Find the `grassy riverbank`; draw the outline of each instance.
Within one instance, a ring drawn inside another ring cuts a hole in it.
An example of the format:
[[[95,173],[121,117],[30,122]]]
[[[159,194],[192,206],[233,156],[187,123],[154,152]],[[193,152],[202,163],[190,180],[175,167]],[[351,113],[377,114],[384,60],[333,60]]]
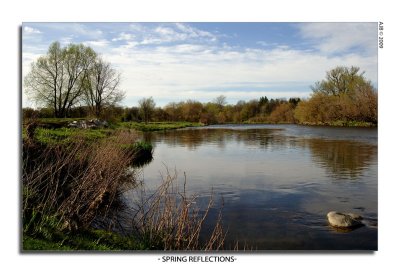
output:
[[[146,123],[140,122],[142,123],[136,122],[120,122],[122,123],[118,123],[118,127],[133,129],[135,129],[141,131],[159,131],[177,129],[191,127],[196,127],[203,126],[205,125],[201,123],[189,122],[152,122]]]
[[[370,122],[354,121],[345,121],[337,120],[339,121],[327,122],[307,122],[299,123],[299,125],[310,126],[323,126],[342,127],[377,127],[377,124],[375,123]]]
[[[195,127],[204,126],[204,124],[197,122],[193,122],[177,121],[175,122],[163,121],[161,122],[147,122],[149,123],[141,122],[113,122],[109,124],[109,128],[114,129],[126,128],[131,129],[135,129],[141,131],[155,131],[177,129],[189,127]],[[74,121],[78,121],[85,120],[84,118],[41,118],[37,120],[39,127],[55,129],[60,128],[67,128],[69,123]]]
[[[34,250],[58,250],[62,251],[85,250],[111,251],[118,250],[181,250],[220,249],[223,244],[224,234],[218,219],[214,230],[204,242],[200,243],[199,234],[211,204],[202,212],[195,206],[194,197],[187,196],[177,184],[177,178],[167,172],[159,189],[149,197],[145,195],[137,178],[135,166],[139,166],[151,159],[152,148],[151,144],[138,141],[137,130],[149,131],[174,129],[200,125],[192,123],[152,123],[144,124],[126,123],[112,124],[107,128],[89,129],[67,128],[69,120],[57,119],[45,120],[25,122],[23,129],[22,183],[23,225],[22,249],[27,251]],[[138,190],[138,201],[129,209],[131,214],[122,218],[120,214],[128,210],[121,198],[126,190]],[[126,230],[120,224],[121,219],[133,225]]]
[[[103,230],[90,229],[79,232],[75,232],[59,234],[57,238],[48,239],[41,237],[35,237],[25,234],[23,237],[23,249],[29,251],[43,250],[44,251],[69,251],[80,250],[103,251],[135,250],[150,250],[152,245],[146,245],[145,242],[139,242],[132,237],[122,236],[114,232],[110,232]]]
[[[69,128],[68,125],[72,121],[80,119],[70,119],[44,118],[36,120],[35,137],[36,140],[42,143],[48,144],[67,143],[73,141],[77,138],[81,138],[87,141],[96,141],[110,136],[116,132],[136,130],[139,131],[161,131],[192,127],[205,126],[201,123],[183,122],[151,122],[147,123],[131,122],[127,122],[111,123],[107,128],[95,129],[89,129]],[[22,133],[24,139],[26,136],[26,129],[24,125]]]

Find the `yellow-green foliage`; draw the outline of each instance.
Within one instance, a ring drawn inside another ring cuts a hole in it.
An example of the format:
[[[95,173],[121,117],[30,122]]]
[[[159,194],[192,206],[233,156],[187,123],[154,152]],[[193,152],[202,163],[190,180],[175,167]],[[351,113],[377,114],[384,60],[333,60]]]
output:
[[[371,83],[365,79],[362,73],[358,74],[359,69],[353,67],[349,68],[339,67],[332,70],[327,73],[327,79],[317,83],[313,89],[314,92],[309,100],[301,101],[295,109],[294,116],[300,123],[319,124],[324,124],[343,123],[348,124],[356,122],[361,122],[373,124],[377,124],[377,93]]]
[[[283,103],[283,104],[278,105],[270,115],[268,120],[272,123],[295,123],[294,114],[293,108],[291,104],[287,103]]]

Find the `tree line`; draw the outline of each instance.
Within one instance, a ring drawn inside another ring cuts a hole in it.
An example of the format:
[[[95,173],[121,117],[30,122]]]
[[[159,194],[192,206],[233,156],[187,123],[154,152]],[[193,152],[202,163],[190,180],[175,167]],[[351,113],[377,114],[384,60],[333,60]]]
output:
[[[31,69],[24,82],[28,96],[42,107],[36,110],[28,108],[23,109],[24,117],[36,116],[41,117],[95,117],[117,121],[133,121],[140,122],[161,121],[181,121],[200,122],[206,124],[231,123],[290,123],[313,124],[331,124],[339,121],[344,123],[355,122],[365,122],[377,125],[378,110],[377,91],[372,84],[357,67],[347,67],[339,66],[327,72],[325,78],[311,87],[313,92],[309,99],[292,98],[288,99],[270,99],[265,96],[249,101],[239,101],[235,104],[228,104],[226,96],[220,95],[210,102],[204,103],[192,99],[179,102],[172,102],[163,107],[157,107],[154,99],[150,97],[141,99],[137,106],[129,107],[117,106],[124,96],[124,92],[119,89],[120,81],[120,74],[113,68],[111,64],[103,60],[94,50],[87,46],[71,44],[62,48],[57,41],[50,45],[48,52],[31,65]]]
[[[285,99],[269,99],[263,96],[259,100],[239,101],[235,104],[220,104],[215,101],[226,97],[221,95],[212,102],[202,103],[195,100],[190,100],[178,102],[172,102],[163,107],[157,107],[153,97],[144,98],[139,101],[138,106],[128,107],[123,107],[115,105],[102,108],[101,117],[107,120],[127,122],[131,121],[138,122],[160,122],[165,121],[169,122],[180,121],[199,122],[207,124],[258,122],[271,123],[294,123],[293,113],[295,106],[301,99],[292,97],[289,101]],[[23,114],[24,118],[38,117],[39,118],[54,118],[53,109],[44,107],[39,109],[23,108]],[[75,118],[82,118],[93,117],[91,107],[87,106],[79,106],[70,109],[68,117]]]

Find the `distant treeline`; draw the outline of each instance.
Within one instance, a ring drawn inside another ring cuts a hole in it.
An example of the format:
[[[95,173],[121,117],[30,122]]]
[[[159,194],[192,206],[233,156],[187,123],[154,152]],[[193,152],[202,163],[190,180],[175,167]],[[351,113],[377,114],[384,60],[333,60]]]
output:
[[[312,124],[355,124],[360,123],[377,124],[377,92],[370,81],[366,80],[363,73],[359,73],[359,67],[338,67],[326,73],[326,79],[316,83],[312,88],[313,92],[309,99],[292,98],[288,99],[270,99],[265,96],[261,97],[257,100],[239,101],[235,104],[227,104],[226,97],[222,95],[210,102],[204,103],[194,100],[190,100],[178,102],[172,102],[163,107],[157,107],[152,98],[145,98],[140,101],[138,106],[128,107],[110,106],[103,109],[102,118],[109,120],[145,122],[152,121],[181,121],[200,122],[206,124],[237,123],[289,123]],[[40,118],[53,117],[55,112],[50,108],[44,108],[36,110],[29,108],[23,108],[24,119],[35,116]],[[92,112],[89,106],[73,107],[69,112],[69,117],[80,118],[89,117]]]
[[[122,107],[116,106],[104,108],[101,118],[114,121],[132,121],[139,122],[152,121],[179,121],[200,122],[206,124],[231,123],[256,122],[285,123],[295,123],[294,110],[300,101],[300,98],[282,99],[269,99],[266,97],[262,97],[258,100],[240,101],[233,105],[214,102],[202,103],[195,100],[189,100],[176,103],[173,102],[163,107],[154,107],[150,109],[143,110],[141,105],[132,107]],[[41,118],[50,118],[54,117],[53,110],[49,108],[34,109],[30,108],[23,108],[23,114],[24,118],[30,118],[34,117]],[[92,112],[90,108],[86,106],[72,108],[69,113],[69,118],[88,118],[92,117]],[[225,97],[220,96],[219,99],[223,98],[225,101]],[[152,97],[145,100],[152,100]]]

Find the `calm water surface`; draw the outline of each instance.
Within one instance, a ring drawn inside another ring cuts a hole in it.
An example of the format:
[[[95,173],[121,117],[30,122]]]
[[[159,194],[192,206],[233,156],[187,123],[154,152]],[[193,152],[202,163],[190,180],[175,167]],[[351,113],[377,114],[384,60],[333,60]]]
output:
[[[365,249],[372,250],[377,249],[377,129],[357,128],[313,127],[290,125],[233,125],[231,126],[212,126],[163,132],[147,133],[142,137],[154,144],[154,160],[142,169],[143,180],[148,188],[153,189],[158,186],[167,168],[172,172],[176,169],[179,181],[183,181],[185,172],[187,180],[187,187],[191,193],[200,194],[199,204],[206,203],[212,191],[216,202],[205,225],[205,233],[209,232],[213,221],[223,203],[223,224],[228,233],[225,246],[232,247],[237,242],[242,247],[262,250],[293,249]],[[360,214],[366,218],[366,226],[347,233],[338,232],[327,225],[326,215],[330,210],[353,212]]]

